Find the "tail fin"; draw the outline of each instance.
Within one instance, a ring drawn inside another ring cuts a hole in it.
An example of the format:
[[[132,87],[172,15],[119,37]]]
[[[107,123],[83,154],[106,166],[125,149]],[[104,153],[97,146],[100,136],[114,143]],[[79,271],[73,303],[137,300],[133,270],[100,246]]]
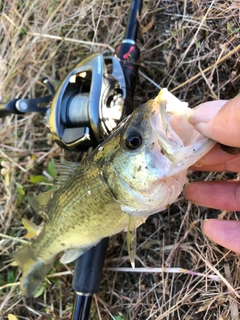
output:
[[[28,297],[33,295],[36,291],[38,287],[43,281],[45,276],[50,269],[53,263],[53,259],[47,263],[40,258],[35,255],[30,245],[26,245],[18,250],[13,254],[13,258],[21,270],[22,274],[20,285],[21,293],[22,295]]]

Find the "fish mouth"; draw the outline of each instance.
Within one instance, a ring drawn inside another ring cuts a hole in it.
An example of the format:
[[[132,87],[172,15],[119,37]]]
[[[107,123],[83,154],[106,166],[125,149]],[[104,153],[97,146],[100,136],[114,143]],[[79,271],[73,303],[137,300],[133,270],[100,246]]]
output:
[[[154,133],[161,151],[161,154],[166,156],[171,162],[176,162],[177,160],[174,155],[177,151],[184,147],[184,144],[182,140],[172,127],[169,120],[170,115],[166,112],[167,104],[167,99],[161,99],[158,103],[157,117],[153,117],[149,116],[149,118],[153,132]]]
[[[155,140],[158,143],[161,154],[167,157],[172,162],[178,164],[189,156],[191,156],[191,152],[196,151],[196,153],[200,152],[200,148],[208,139],[198,132],[188,121],[188,116],[190,109],[187,103],[181,101],[172,94],[165,88],[163,88],[153,102],[153,110],[148,114],[152,129],[155,136]]]

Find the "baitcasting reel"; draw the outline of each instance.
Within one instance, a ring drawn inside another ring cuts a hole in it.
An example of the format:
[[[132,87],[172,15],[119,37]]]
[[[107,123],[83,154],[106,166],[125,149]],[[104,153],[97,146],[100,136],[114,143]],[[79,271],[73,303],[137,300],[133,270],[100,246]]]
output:
[[[126,87],[124,75],[119,60],[114,56],[107,56],[97,53],[89,56],[81,61],[68,75],[58,88],[53,98],[49,114],[47,115],[49,127],[54,139],[60,146],[65,148],[86,147],[94,146],[110,134],[125,116],[125,109],[124,105],[126,96]]]
[[[54,139],[61,147],[69,149],[77,148],[86,149],[90,147],[94,147],[111,133],[128,112],[128,103],[126,83],[123,69],[119,60],[116,56],[106,56],[98,53],[89,56],[82,60],[68,75],[61,83],[56,92],[53,86],[48,80],[43,80],[51,95],[33,99],[15,99],[7,103],[0,103],[0,117],[4,117],[11,114],[22,114],[28,112],[40,112],[46,114],[48,127],[49,127]],[[50,107],[43,107],[42,104],[50,104]]]

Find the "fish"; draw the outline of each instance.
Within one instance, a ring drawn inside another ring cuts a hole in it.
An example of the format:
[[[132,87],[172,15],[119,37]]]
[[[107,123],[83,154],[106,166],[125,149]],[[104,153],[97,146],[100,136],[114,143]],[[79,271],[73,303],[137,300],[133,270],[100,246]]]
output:
[[[164,210],[177,199],[182,190],[185,183],[188,168],[203,156],[215,145],[214,141],[198,133],[186,119],[190,110],[187,103],[180,101],[164,87],[156,97],[139,106],[133,113],[121,122],[114,132],[110,135],[83,160],[78,164],[65,163],[58,167],[62,175],[59,179],[58,187],[40,195],[34,199],[33,206],[36,210],[43,211],[47,214],[48,218],[38,236],[30,242],[17,250],[13,255],[15,262],[19,267],[22,273],[20,284],[21,295],[29,297],[33,295],[51,268],[54,261],[59,253],[65,252],[60,261],[64,263],[69,263],[94,246],[103,238],[109,237],[122,231],[127,231],[127,244],[130,260],[133,267],[136,247],[136,229],[151,215]]]

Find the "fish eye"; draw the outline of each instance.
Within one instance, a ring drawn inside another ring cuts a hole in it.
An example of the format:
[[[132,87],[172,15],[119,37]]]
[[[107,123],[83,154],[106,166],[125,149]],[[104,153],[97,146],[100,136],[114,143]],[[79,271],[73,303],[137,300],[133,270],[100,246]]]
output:
[[[139,132],[132,132],[128,133],[125,140],[125,144],[128,149],[133,150],[138,148],[142,143],[142,138]]]

